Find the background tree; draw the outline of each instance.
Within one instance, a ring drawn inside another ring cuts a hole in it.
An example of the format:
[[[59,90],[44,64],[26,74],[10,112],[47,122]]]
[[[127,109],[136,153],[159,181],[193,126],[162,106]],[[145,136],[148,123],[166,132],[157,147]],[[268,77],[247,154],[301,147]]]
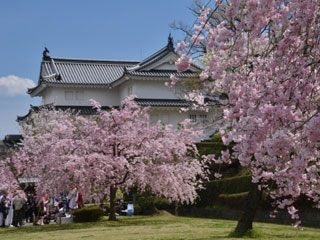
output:
[[[320,134],[318,126],[320,122],[319,81],[319,14],[320,2],[316,0],[295,0],[285,1],[232,0],[228,1],[216,1],[214,10],[203,10],[199,18],[199,31],[194,34],[198,35],[203,31],[207,31],[206,43],[211,56],[207,66],[200,76],[206,89],[204,92],[219,91],[226,93],[229,97],[224,103],[224,114],[225,126],[222,130],[224,144],[234,141],[233,154],[225,152],[218,161],[229,162],[231,158],[238,158],[242,166],[250,168],[253,182],[258,183],[259,189],[265,189],[274,200],[277,207],[281,209],[287,209],[293,219],[298,220],[297,210],[293,205],[294,201],[302,194],[306,195],[317,203],[319,199],[319,156]],[[227,18],[215,27],[207,24],[207,20],[219,7],[222,2],[226,4],[225,16]],[[236,232],[243,234],[252,228],[252,215],[239,221]],[[185,71],[191,62],[187,54],[183,54],[177,63],[178,71]],[[277,189],[269,189],[269,182],[276,182]]]
[[[214,2],[211,0],[206,1],[202,0],[193,0],[192,4],[188,8],[191,13],[195,16],[195,21],[190,25],[182,21],[175,21],[170,24],[170,28],[174,30],[183,32],[185,35],[183,42],[192,44],[195,39],[196,35],[194,35],[195,31],[199,30],[200,21],[199,17],[201,14],[203,9],[208,7]],[[200,36],[197,41],[197,43],[191,48],[189,53],[192,57],[197,59],[202,58],[206,55],[207,51],[207,44],[205,40],[208,32],[206,31],[201,31]],[[208,17],[208,23],[213,28],[226,19],[225,16],[225,5],[221,5],[218,10]],[[179,43],[178,48],[184,44]]]
[[[12,153],[12,149],[9,149],[7,146],[4,153],[3,151],[0,157],[0,176],[1,188],[0,190],[3,190],[7,192],[12,192],[16,190],[17,189],[21,188],[20,184],[18,180],[19,176],[21,176],[17,169],[15,168],[14,159],[12,162],[9,157]]]
[[[55,194],[70,190],[71,184],[76,184],[86,200],[93,199],[99,201],[102,195],[108,194],[110,202],[110,211],[109,220],[116,220],[115,210],[116,190],[120,189],[125,192],[137,185],[140,191],[151,190],[153,194],[161,195],[173,201],[192,203],[196,196],[195,188],[201,184],[197,178],[203,175],[202,166],[196,158],[197,150],[192,140],[200,134],[188,127],[188,121],[181,124],[178,130],[174,130],[171,126],[165,126],[161,122],[151,125],[149,120],[148,109],[139,107],[131,98],[123,101],[119,109],[112,109],[108,111],[102,111],[99,104],[93,101],[98,114],[87,118],[66,112],[58,111],[51,109],[42,109],[38,113],[34,112],[25,126],[24,145],[11,159],[16,159],[18,168],[26,168],[23,174],[39,177],[40,182],[37,187],[39,193],[49,192]]]
[[[68,174],[64,174],[59,176],[52,172],[50,168],[48,167],[50,162],[54,162],[54,164],[64,164],[63,159],[69,157],[68,148],[74,150],[75,146],[71,145],[76,143],[73,138],[75,130],[74,124],[71,120],[73,119],[70,112],[55,111],[52,107],[43,107],[37,112],[33,112],[30,116],[27,121],[22,123],[23,133],[23,138],[21,146],[11,150],[9,155],[0,162],[2,174],[1,173],[2,184],[5,184],[11,192],[18,188],[22,189],[23,186],[19,183],[19,178],[39,178],[42,183],[37,186],[39,194],[45,192],[42,188],[49,185],[50,180],[56,185],[60,183],[64,186],[73,179],[65,179],[62,182],[56,181],[59,177],[68,176]],[[53,193],[55,192],[56,186],[52,188],[47,188],[48,192]],[[60,158],[60,162],[56,161]]]
[[[155,194],[161,195],[166,197],[173,201],[189,202],[194,200],[196,196],[195,188],[197,184],[197,176],[202,174],[202,170],[200,164],[193,154],[197,154],[196,148],[192,142],[193,138],[197,136],[197,133],[187,127],[187,123],[182,123],[179,130],[175,130],[170,126],[165,126],[160,122],[151,126],[149,119],[148,109],[139,107],[132,99],[126,99],[121,105],[119,109],[113,109],[110,111],[102,111],[97,103],[94,103],[98,110],[99,115],[93,119],[84,127],[83,132],[85,145],[82,151],[84,151],[82,161],[78,161],[76,168],[83,169],[79,176],[82,185],[90,183],[90,187],[108,194],[110,197],[110,213],[109,220],[115,220],[115,197],[117,189],[121,188],[125,192],[136,184],[141,192],[147,188]]]

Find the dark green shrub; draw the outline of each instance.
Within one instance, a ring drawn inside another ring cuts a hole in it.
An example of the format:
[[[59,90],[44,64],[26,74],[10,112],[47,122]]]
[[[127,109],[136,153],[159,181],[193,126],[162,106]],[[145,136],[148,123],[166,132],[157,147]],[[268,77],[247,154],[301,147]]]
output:
[[[157,197],[154,199],[154,203],[157,209],[159,210],[163,210],[171,208],[171,205],[168,199],[159,197]]]
[[[232,209],[237,209],[241,210],[243,207],[246,201],[248,194],[248,192],[241,192],[243,193],[229,194],[220,194],[217,199],[218,204],[224,205],[227,206]]]
[[[221,151],[224,150],[228,149],[227,148],[222,142],[199,142],[201,143],[196,143],[196,145],[200,155],[202,155],[215,154],[217,157],[221,155]]]
[[[157,212],[157,210],[161,210],[168,209],[172,208],[170,203],[169,203],[168,199],[145,194],[144,196],[139,196],[139,198],[137,200],[137,205],[139,205],[141,213],[142,214],[153,214]]]
[[[221,152],[226,150],[228,149],[232,154],[232,144],[228,146],[226,146],[222,143],[221,139],[221,135],[217,134],[212,137],[212,140],[208,142],[204,142],[196,143],[197,148],[200,155],[201,156],[212,154],[217,158],[221,157]],[[213,162],[209,163],[207,166],[210,172],[209,176],[208,176],[210,180],[214,180],[215,178],[213,174],[218,172],[223,174],[226,177],[236,176],[241,169],[241,167],[238,160],[233,160],[231,164],[216,164]]]
[[[244,176],[240,176],[224,179],[209,182],[205,184],[205,189],[198,191],[199,195],[198,206],[211,206],[211,205],[216,203],[217,199],[220,194],[235,194],[239,193],[248,192],[250,189],[252,185],[251,178],[251,176],[246,175]]]
[[[79,209],[78,209],[73,212],[74,220],[76,222],[95,222],[100,220],[104,214],[102,209],[100,207],[96,206],[88,206],[90,207],[86,207]]]
[[[211,137],[211,142],[220,143],[222,144],[223,143],[221,134],[219,133],[216,134]]]
[[[134,204],[134,215],[140,215],[142,212],[141,208],[139,204]]]
[[[249,191],[252,185],[252,180],[251,176],[247,175],[243,176],[239,176],[225,179],[217,180],[219,181],[214,181],[214,183],[218,189],[220,194],[234,194],[238,193],[247,192]]]
[[[221,194],[236,194],[249,191],[252,185],[251,180],[251,176],[248,176],[246,169],[241,167],[239,161],[233,160],[231,164],[216,164],[212,162],[207,165],[207,168],[210,172],[209,176],[209,181],[204,184],[204,189],[198,191],[199,197],[197,201],[197,206],[200,207],[212,206],[212,205],[217,203],[218,196]],[[229,150],[232,155],[234,143],[232,143],[228,146],[223,145],[221,134],[218,133],[211,137],[210,141],[204,142],[196,143],[200,155],[204,155],[213,154],[217,158],[221,156],[221,151]],[[215,180],[214,173],[219,173],[223,175],[224,179],[219,180]],[[245,176],[238,176],[243,175]]]
[[[141,214],[146,215],[152,214],[156,213],[156,208],[154,202],[154,197],[152,196],[140,196],[137,200],[137,204],[140,206]]]

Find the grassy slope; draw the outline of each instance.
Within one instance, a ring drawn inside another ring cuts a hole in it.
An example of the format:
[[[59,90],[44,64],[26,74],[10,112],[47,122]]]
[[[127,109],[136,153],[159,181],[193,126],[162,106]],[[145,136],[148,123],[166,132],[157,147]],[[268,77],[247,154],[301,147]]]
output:
[[[21,240],[32,240],[36,239],[47,240],[77,240],[81,239],[100,240],[110,239],[115,240],[123,239],[130,240],[142,240],[146,239],[150,240],[155,239],[177,240],[194,239],[199,239],[203,240],[208,239],[233,239],[227,236],[235,226],[237,222],[231,221],[210,219],[194,218],[176,217],[166,214],[163,215],[150,217],[138,216],[118,219],[120,220],[116,222],[109,222],[105,219],[101,222],[89,224],[53,225],[44,226],[26,227],[19,229],[12,228],[8,229],[0,229],[0,239]],[[320,229],[306,228],[301,233],[291,226],[259,223],[254,223],[254,229],[265,239],[320,239]]]

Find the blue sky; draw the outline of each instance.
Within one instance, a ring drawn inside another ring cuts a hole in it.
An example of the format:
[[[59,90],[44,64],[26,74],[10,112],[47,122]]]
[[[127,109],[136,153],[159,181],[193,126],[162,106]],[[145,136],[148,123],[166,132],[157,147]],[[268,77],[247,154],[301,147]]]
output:
[[[182,33],[170,30],[169,23],[181,20],[191,25],[195,19],[187,7],[192,4],[192,0],[53,0],[0,0],[0,7],[0,134],[0,140],[6,135],[19,133],[20,129],[15,120],[17,115],[24,115],[28,112],[30,105],[40,105],[40,98],[32,98],[25,93],[26,89],[36,84],[38,80],[42,52],[45,46],[49,49],[51,56],[60,57],[99,59],[132,60],[140,60],[148,56],[166,45],[168,34],[171,32],[175,40],[183,39]]]

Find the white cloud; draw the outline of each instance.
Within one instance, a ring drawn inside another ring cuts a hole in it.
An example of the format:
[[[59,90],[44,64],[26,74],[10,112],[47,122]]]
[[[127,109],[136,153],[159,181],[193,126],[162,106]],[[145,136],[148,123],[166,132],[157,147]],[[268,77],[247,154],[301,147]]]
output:
[[[24,78],[19,77],[14,75],[10,75],[5,77],[0,77],[0,95],[13,96],[26,94],[27,89],[30,88],[34,87],[35,85],[34,81],[30,79]]]

